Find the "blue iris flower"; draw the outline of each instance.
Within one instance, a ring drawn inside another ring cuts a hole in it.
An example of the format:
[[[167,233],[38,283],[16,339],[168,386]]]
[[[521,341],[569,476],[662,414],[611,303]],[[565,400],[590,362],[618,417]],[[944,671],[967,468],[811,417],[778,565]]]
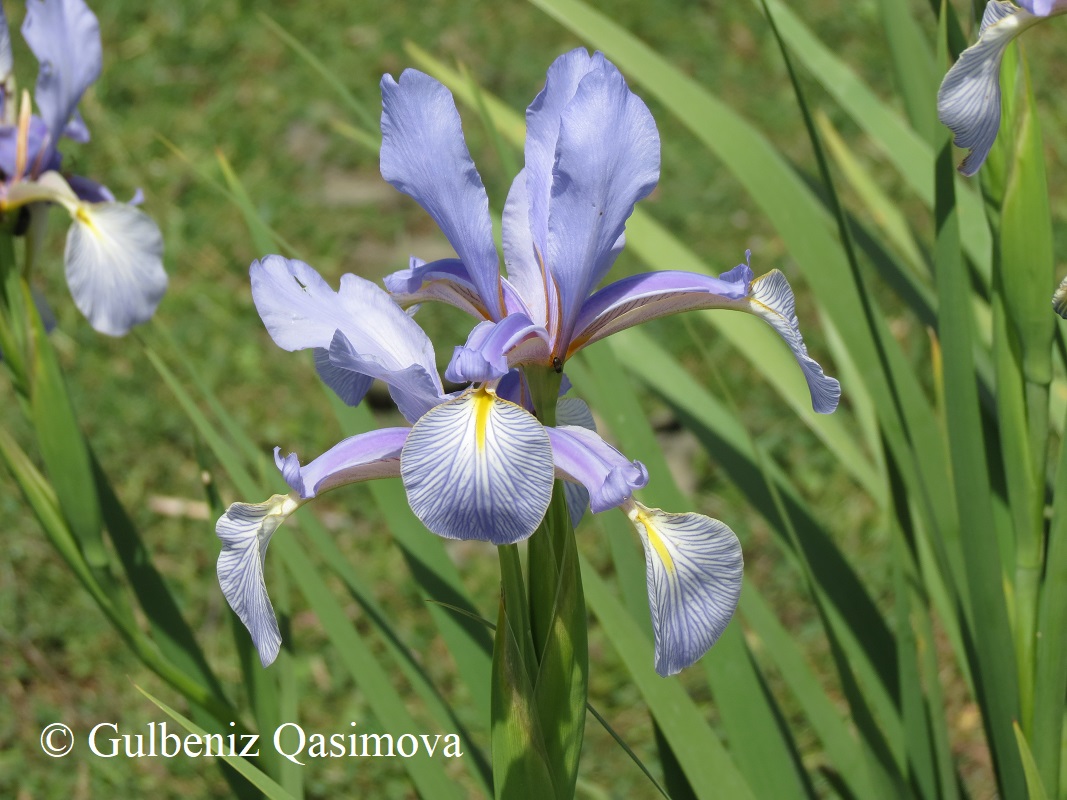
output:
[[[39,114],[32,114],[28,93],[19,98],[15,87],[10,36],[5,16],[0,12],[0,213],[28,207],[32,226],[42,226],[50,203],[61,205],[72,216],[65,249],[65,273],[75,304],[97,331],[118,337],[152,316],[166,289],[167,277],[162,264],[162,237],[156,223],[138,208],[140,192],[131,203],[119,203],[105,186],[85,177],[61,174],[62,157],[57,148],[62,137],[86,143],[90,134],[76,107],[85,92],[101,73],[102,53],[98,21],[82,0],[28,0],[22,34],[40,65],[34,96]]]
[[[958,167],[960,174],[972,177],[985,161],[997,136],[1001,119],[1000,67],[1005,49],[1019,34],[1047,18],[1067,12],[1067,0],[1019,0],[1018,5],[1002,0],[990,0],[985,9],[977,42],[963,52],[945,77],[938,93],[938,118],[953,132],[955,145],[971,150]]]
[[[224,546],[218,562],[218,579],[231,606],[249,629],[264,666],[276,657],[281,639],[263,579],[262,562],[271,536],[288,516],[320,493],[354,482],[389,476],[402,478],[412,510],[431,531],[444,537],[510,544],[531,536],[548,509],[554,479],[564,479],[573,522],[584,512],[620,508],[631,520],[643,545],[658,673],[672,674],[697,660],[725,630],[739,599],[743,561],[738,539],[725,524],[698,514],[674,514],[644,506],[633,497],[649,480],[644,465],[629,460],[596,433],[589,410],[579,400],[560,400],[556,427],[545,427],[533,416],[522,368],[561,368],[567,357],[585,345],[647,319],[696,308],[730,308],[757,314],[786,339],[807,378],[815,410],[826,413],[836,408],[840,387],[809,357],[798,330],[790,286],[778,271],[755,279],[746,262],[715,279],[683,272],[657,272],[631,277],[594,292],[623,246],[625,220],[658,180],[659,138],[649,112],[603,55],[577,50],[560,57],[549,70],[546,86],[527,112],[526,166],[512,186],[504,212],[504,246],[508,278],[500,276],[485,190],[467,150],[452,96],[441,84],[416,70],[383,79],[382,175],[418,201],[440,225],[459,257],[427,264],[413,258],[409,269],[386,279],[390,293],[355,275],[344,275],[336,292],[307,264],[273,255],[251,265],[253,301],[274,341],[286,350],[313,349],[319,375],[346,403],[358,404],[375,378],[383,381],[408,425],[348,438],[304,466],[294,454],[275,460],[291,491],[258,504],[234,503],[215,526]],[[432,343],[404,308],[429,300],[451,303],[478,319],[465,345],[456,349],[445,376],[470,388],[447,394],[437,373]]]

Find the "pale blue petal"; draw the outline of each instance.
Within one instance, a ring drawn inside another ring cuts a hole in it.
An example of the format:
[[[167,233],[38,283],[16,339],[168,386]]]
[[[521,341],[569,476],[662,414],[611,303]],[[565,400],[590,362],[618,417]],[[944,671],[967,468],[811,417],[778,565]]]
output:
[[[96,331],[114,336],[125,335],[133,326],[150,320],[167,288],[167,276],[162,263],[163,245],[162,236],[156,223],[139,209],[122,203],[79,204],[72,212],[73,219],[67,238],[65,253],[65,267],[67,282],[76,305]]]
[[[41,65],[35,91],[36,104],[52,136],[52,148],[61,134],[70,133],[84,141],[89,136],[82,123],[68,129],[80,100],[86,90],[100,75],[102,64],[102,49],[97,19],[82,0],[30,0],[22,27],[23,36]]]
[[[515,313],[507,316],[498,322],[483,322],[474,328],[465,345],[457,347],[445,373],[445,379],[454,382],[485,382],[498,380],[505,376],[512,366],[530,363],[550,364],[547,330],[531,322],[525,314]]]
[[[404,427],[391,427],[348,437],[303,467],[294,453],[281,458],[280,448],[275,448],[275,462],[289,486],[302,500],[310,499],[337,487],[374,479],[399,476],[401,451],[411,429]]]
[[[558,305],[554,290],[554,285],[534,244],[530,224],[530,211],[527,190],[527,170],[523,169],[514,179],[504,207],[502,219],[502,240],[505,264],[508,278],[525,305],[531,320],[547,328],[549,324],[550,310]],[[544,234],[547,238],[547,217]]]
[[[582,304],[609,268],[617,252],[615,248],[636,202],[653,190],[659,178],[659,136],[653,119],[644,102],[630,91],[618,70],[606,60],[601,68],[591,71],[582,78],[574,95],[561,114],[549,213],[549,228],[546,261],[559,286],[561,322],[557,346],[568,342]]]
[[[1040,17],[1046,17],[1059,14],[1067,13],[1067,0],[1019,0],[1018,3],[1021,7],[1033,14]]]
[[[530,536],[541,521],[550,502],[554,475],[551,446],[545,429],[529,412],[480,388],[431,410],[414,425],[401,454],[401,472],[411,508],[429,530],[446,538],[485,540],[499,545],[517,542]]]
[[[595,432],[596,426],[592,413],[587,404],[579,398],[559,398],[556,410],[556,420],[558,426],[579,426]],[[564,479],[563,485],[565,497],[572,526],[576,528],[589,506],[589,492],[583,484]]]
[[[325,348],[313,348],[313,354],[316,371],[322,381],[345,403],[350,406],[355,406],[360,403],[373,384],[373,377],[337,366],[332,362],[329,349]]]
[[[743,567],[741,547],[734,533],[721,522],[695,513],[671,514],[634,503],[627,512],[641,539],[646,554],[646,576],[655,645],[655,669],[662,676],[671,675],[696,662],[720,637],[733,615],[740,596]]]
[[[546,429],[552,444],[553,461],[558,475],[565,480],[581,484],[588,490],[591,511],[595,513],[619,506],[631,499],[633,491],[643,488],[648,482],[648,472],[641,462],[628,460],[624,455],[603,440],[596,432],[583,427],[571,426],[559,426]]]
[[[13,72],[13,57],[9,26],[3,8],[0,6],[0,114],[1,114],[8,98],[1,93],[7,91],[7,83]]]
[[[1055,312],[1061,317],[1067,319],[1067,277],[1065,277],[1058,286],[1052,298],[1052,306]]]
[[[384,284],[397,303],[405,308],[429,301],[442,302],[455,307],[479,319],[488,319],[491,315],[462,262],[456,259],[445,259],[427,263],[412,256],[409,269],[395,272],[385,277]]]
[[[264,503],[256,504],[234,503],[217,522],[216,533],[223,544],[217,564],[217,577],[226,600],[248,630],[264,667],[269,666],[276,658],[282,642],[275,614],[266,589],[263,574],[263,565],[270,539],[279,526],[299,507],[300,502],[288,496],[276,495]]]
[[[459,116],[451,93],[438,81],[416,70],[409,69],[402,73],[398,83],[388,74],[380,80],[383,102],[381,164],[381,175],[397,189],[415,199],[437,223],[465,266],[491,318],[499,318],[502,312],[499,282],[499,263],[493,237],[486,192],[466,146]]]
[[[953,132],[955,145],[971,150],[958,168],[963,175],[969,176],[975,174],[989,154],[998,132],[1001,118],[1000,67],[1004,51],[1013,39],[1040,19],[1029,12],[1003,0],[990,0],[985,9],[978,42],[963,52],[947,74],[938,92],[938,118]]]
[[[325,371],[324,380],[347,401],[355,398],[366,382],[365,376],[377,377],[392,385],[409,381],[412,373],[423,375],[429,397],[436,398],[442,395],[432,344],[419,325],[394,302],[387,292],[371,282],[351,274],[342,275],[339,291],[334,292],[314,269],[302,262],[277,256],[269,256],[252,264],[250,271],[253,299],[268,331],[279,346],[287,350],[313,348],[330,350],[330,370]],[[345,383],[334,369],[346,369],[358,373],[350,385]],[[339,332],[344,343],[335,357],[334,340]]]
[[[387,384],[392,398],[405,418],[412,424],[445,398],[435,366],[432,371],[422,364],[414,364],[401,368],[391,366],[378,357],[359,352],[343,332],[338,329],[330,346],[329,357],[332,367],[339,370],[348,370],[362,375],[380,379]]]

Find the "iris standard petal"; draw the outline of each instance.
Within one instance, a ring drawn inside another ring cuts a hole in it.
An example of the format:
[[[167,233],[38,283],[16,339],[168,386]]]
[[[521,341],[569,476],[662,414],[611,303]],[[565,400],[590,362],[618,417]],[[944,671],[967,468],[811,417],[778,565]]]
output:
[[[280,457],[280,448],[275,448],[275,462],[291,489],[305,500],[340,486],[374,479],[400,476],[400,461],[401,451],[411,429],[404,427],[383,428],[345,439],[303,467],[294,453],[284,458]]]
[[[398,83],[389,75],[382,76],[381,87],[383,99],[381,165],[382,177],[399,190],[415,199],[437,223],[465,266],[491,318],[499,318],[502,312],[499,282],[499,264],[493,237],[486,192],[465,143],[460,120],[452,95],[441,83],[419,71],[408,69],[403,72]]]
[[[13,71],[13,55],[10,32],[6,17],[2,7],[0,7],[0,87],[6,91],[6,84]],[[0,110],[3,106],[3,101],[8,98],[0,98]]]
[[[530,536],[543,518],[550,501],[554,474],[551,447],[545,428],[521,406],[502,400],[482,386],[431,410],[416,423],[408,437],[401,456],[401,472],[411,508],[430,531],[447,538],[484,540],[498,545],[514,543]]]
[[[264,667],[269,666],[276,658],[282,642],[275,614],[267,592],[263,575],[264,560],[270,539],[279,526],[303,503],[287,495],[275,495],[265,502],[258,504],[234,503],[216,523],[216,533],[223,545],[217,563],[217,576],[223,593],[231,607],[249,631]]]
[[[551,319],[550,310],[556,307],[554,285],[534,244],[530,224],[530,212],[527,190],[527,170],[520,171],[514,180],[505,203],[502,219],[502,242],[508,279],[515,288],[528,310],[531,320],[547,328]],[[547,219],[544,234],[547,238]]]
[[[546,261],[559,287],[561,312],[559,342],[568,342],[582,304],[609,268],[617,251],[613,250],[636,203],[654,189],[659,177],[660,140],[653,118],[642,100],[632,93],[618,70],[606,60],[601,68],[587,73],[562,113],[553,176]]]
[[[353,407],[360,403],[370,389],[374,380],[372,376],[356,372],[336,365],[332,362],[329,348],[313,348],[313,358],[316,371],[322,381],[346,404]]]
[[[825,375],[821,366],[809,356],[799,329],[793,293],[785,276],[776,269],[755,279],[748,264],[742,264],[716,278],[679,271],[665,271],[641,274],[618,281],[592,295],[583,306],[567,356],[587,345],[626,328],[655,318],[688,310],[718,308],[736,309],[759,316],[771,325],[788,344],[803,372],[811,394],[813,408],[820,414],[834,411],[840,398],[840,386],[837,380]]]
[[[102,49],[97,19],[82,0],[34,0],[27,4],[27,12],[22,27],[23,36],[40,63],[35,95],[37,106],[52,135],[52,148],[60,136],[68,131],[68,126],[75,114],[77,105],[85,91],[100,75],[102,64]],[[87,140],[88,135],[83,123],[69,131],[82,141]]]
[[[997,136],[1001,118],[1000,65],[1006,47],[1017,35],[1041,19],[1028,11],[1003,0],[990,0],[985,9],[977,43],[964,51],[945,77],[939,90],[937,106],[939,119],[954,133],[954,144],[971,151],[957,168],[965,176],[974,175],[987,157]]]
[[[163,242],[159,228],[149,216],[135,207],[120,203],[87,204],[79,203],[72,211],[72,224],[67,237],[65,256],[66,279],[75,303],[96,331],[115,336],[124,335],[135,325],[150,319],[166,290],[167,276],[162,264]]]
[[[558,426],[579,426],[595,432],[596,426],[591,412],[587,404],[579,398],[560,398],[556,410],[556,420]],[[564,479],[563,484],[564,492],[572,527],[577,527],[589,505],[589,493],[584,484]]]
[[[519,176],[525,176],[525,195],[528,207],[528,226],[532,245],[536,247],[542,260],[547,250],[549,218],[561,114],[574,97],[581,79],[595,69],[603,69],[605,62],[603,55],[598,52],[591,57],[584,48],[578,48],[558,57],[548,69],[544,87],[526,110],[525,168]]]
[[[616,507],[630,499],[633,491],[643,488],[648,482],[648,472],[641,462],[628,460],[623,454],[603,440],[596,432],[583,427],[571,426],[558,426],[546,429],[552,444],[553,459],[557,472],[566,480],[582,484],[588,490],[590,497],[590,507],[593,513]]]
[[[547,331],[539,325],[535,325],[525,314],[516,313],[508,315],[498,322],[484,322],[475,327],[464,346],[457,347],[445,373],[446,380],[457,382],[483,382],[499,380],[506,375],[512,366],[525,363],[548,363],[550,357]]]
[[[672,675],[695,662],[712,646],[726,628],[736,608],[741,591],[743,560],[740,544],[732,531],[721,522],[695,513],[672,514],[634,502],[626,510],[641,539],[646,557],[646,576],[655,645],[655,670],[662,676]]]

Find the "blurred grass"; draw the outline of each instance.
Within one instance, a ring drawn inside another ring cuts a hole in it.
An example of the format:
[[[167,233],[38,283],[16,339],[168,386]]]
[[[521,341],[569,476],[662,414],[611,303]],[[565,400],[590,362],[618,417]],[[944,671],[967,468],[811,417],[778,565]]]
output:
[[[349,270],[374,279],[405,265],[410,252],[428,260],[449,251],[426,214],[379,179],[376,157],[333,132],[333,121],[352,122],[333,93],[240,2],[94,3],[104,39],[105,73],[81,106],[94,137],[88,146],[66,145],[67,167],[106,181],[120,198],[143,186],[149,211],[164,229],[171,286],[156,318],[194,358],[224,404],[261,445],[313,456],[340,438],[308,360],[275,348],[260,324],[248,291],[247,266],[256,256],[238,212],[163,143],[164,136],[206,170],[216,170],[215,150],[225,153],[267,220],[332,282]],[[144,796],[226,796],[226,786],[210,762],[189,759],[109,761],[76,753],[58,766],[36,744],[40,726],[61,719],[82,735],[97,721],[115,721],[127,732],[161,717],[133,688],[135,682],[166,698],[64,571],[4,473],[0,478],[7,558],[0,560],[0,795],[36,797]],[[133,342],[96,336],[72,306],[61,273],[62,234],[57,220],[39,279],[60,323],[54,337],[81,422],[223,678],[237,681],[229,614],[215,583],[212,521],[192,515],[203,495],[194,433]],[[460,60],[478,83],[520,110],[533,98],[553,57],[579,42],[527,4],[342,2],[270,4],[270,16],[317,54],[370,109],[378,108],[378,79],[407,67],[402,44],[409,39],[444,60]],[[754,4],[615,1],[597,6],[754,121],[788,155],[810,170],[812,162],[784,68]],[[737,185],[662,109],[650,102],[664,143],[661,186],[642,206],[708,260],[731,268],[749,247],[758,272],[778,266],[796,281],[787,253]],[[837,509],[839,539],[867,580],[888,595],[892,580],[884,533],[832,461],[755,375],[738,374],[725,359],[723,370],[734,394],[745,398],[746,422],[762,446],[788,463],[815,505]],[[746,545],[747,578],[765,588],[794,636],[823,653],[797,575],[779,558],[766,526],[656,399],[646,399],[672,468],[701,498],[695,509],[729,521]],[[401,556],[379,536],[380,524],[361,515],[367,491],[355,488],[319,502],[314,512],[375,581],[383,605],[396,615],[427,667],[451,693],[448,659],[412,586],[391,581]],[[892,93],[876,3],[814,0],[796,11],[885,98]],[[292,628],[309,699],[304,707],[307,729],[340,730],[351,720],[375,730],[361,696],[332,676],[341,673],[313,618],[298,612]],[[652,733],[636,693],[597,630],[591,631],[591,699],[640,754],[651,753]],[[1049,24],[1027,36],[1052,175],[1063,174],[1067,159],[1067,105],[1055,94],[1056,36],[1063,33]],[[308,796],[408,796],[403,772],[383,759],[361,764],[314,762],[305,774]],[[582,778],[620,797],[645,788],[639,775],[595,754],[615,747],[599,728],[590,725]],[[448,548],[477,599],[492,606],[497,562],[484,548],[451,544]],[[474,114],[465,114],[467,138],[495,206],[501,206],[509,182]],[[876,153],[813,84],[810,95],[860,154],[870,158],[891,199],[903,191]],[[440,308],[419,312],[446,360],[465,323]],[[648,326],[648,333],[701,369],[684,323],[668,319]],[[893,332],[907,342],[920,374],[928,374],[926,332],[903,317]],[[797,309],[813,354],[826,360],[827,346],[801,290]],[[1067,252],[1067,194],[1052,181],[1057,253]],[[961,705],[949,722],[957,733],[980,735],[977,715]],[[21,86],[31,86],[36,66],[18,39],[15,52]],[[580,537],[587,556],[602,565],[601,536]],[[981,780],[983,752],[958,753]],[[707,689],[695,673],[680,679],[704,701]],[[926,31],[933,28],[927,3],[911,2]],[[637,262],[622,255],[619,273],[637,271]],[[726,355],[725,345],[710,341],[710,356]],[[8,8],[13,28],[21,22],[21,9]],[[4,385],[0,397],[11,408],[11,389]],[[3,422],[19,430],[12,411]]]

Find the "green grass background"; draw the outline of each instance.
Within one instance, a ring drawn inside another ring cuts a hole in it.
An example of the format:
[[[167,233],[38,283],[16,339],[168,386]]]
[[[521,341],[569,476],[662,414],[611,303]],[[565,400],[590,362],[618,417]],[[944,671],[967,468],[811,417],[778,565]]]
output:
[[[344,271],[375,278],[405,266],[410,253],[429,260],[450,251],[428,216],[379,178],[376,156],[335,132],[333,122],[355,122],[329,88],[255,16],[263,10],[312,50],[377,116],[379,76],[408,67],[404,41],[465,65],[479,84],[519,109],[533,98],[553,57],[581,43],[530,5],[511,2],[348,3],[124,2],[95,3],[104,41],[104,75],[81,104],[94,141],[65,147],[69,168],[105,181],[122,198],[142,186],[148,210],[164,231],[170,288],[155,319],[187,349],[218,396],[267,452],[276,444],[310,458],[340,438],[306,354],[286,354],[271,343],[252,306],[246,271],[256,253],[236,208],[197,176],[194,166],[216,173],[216,150],[230,159],[265,218],[334,284]],[[133,689],[135,682],[166,698],[166,690],[132,657],[44,540],[9,477],[0,475],[4,557],[0,557],[0,797],[223,797],[229,793],[216,765],[204,759],[97,759],[87,754],[83,735],[98,721],[114,721],[130,733],[163,716]],[[238,679],[229,612],[215,582],[213,521],[201,516],[203,489],[194,431],[131,339],[115,340],[95,334],[72,306],[62,275],[63,222],[57,214],[37,281],[57,315],[56,343],[82,424],[221,675]],[[747,115],[805,169],[812,163],[791,87],[754,3],[616,1],[595,4]],[[727,173],[652,101],[664,146],[661,186],[642,206],[708,260],[728,270],[751,247],[756,272],[781,267],[801,290],[798,310],[811,350],[834,373],[799,277],[773,231]],[[784,459],[818,505],[839,511],[838,535],[869,580],[889,591],[888,562],[868,530],[871,510],[778,400],[704,329],[669,320],[651,328],[656,337],[699,368],[690,334],[704,339],[759,440]],[[731,523],[746,545],[747,579],[760,582],[798,638],[811,640],[811,615],[791,571],[779,561],[762,520],[732,491],[715,464],[650,400],[668,457],[697,494],[696,509]],[[311,508],[376,585],[379,596],[458,707],[470,703],[452,683],[447,653],[433,636],[422,601],[400,576],[403,567],[360,487],[330,496]],[[315,620],[296,598],[293,636],[304,686],[303,721],[307,730],[347,730],[349,720],[375,731],[358,690],[342,679]],[[893,94],[874,3],[819,0],[793,8],[886,98]],[[1059,253],[1063,251],[1067,196],[1058,186],[1067,166],[1067,110],[1052,80],[1064,26],[1047,25],[1026,36],[1046,132]],[[648,718],[608,647],[593,630],[591,698],[644,757],[653,754]],[[309,763],[304,776],[309,797],[408,797],[400,765],[381,760]],[[591,722],[580,789],[590,796],[642,797],[651,789]],[[487,546],[451,544],[448,549],[486,610],[494,604],[496,561]],[[466,134],[495,208],[500,208],[509,182],[476,115],[464,110]],[[950,724],[971,751],[958,753],[979,783],[986,774],[977,712],[960,703]],[[420,316],[433,333],[442,365],[466,333],[464,319],[429,307]],[[72,756],[49,760],[36,745],[39,729],[52,721],[65,721],[80,736]],[[895,332],[913,343],[917,366],[926,358],[925,333],[903,316]],[[17,72],[22,86],[31,86],[37,67],[16,35]],[[3,424],[20,430],[13,392],[0,383]],[[864,156],[878,158],[826,102],[820,104]],[[580,543],[595,562],[602,540],[588,522]],[[917,15],[932,32],[934,21],[925,3],[913,2]],[[13,26],[21,24],[22,8],[6,4]],[[706,702],[706,684],[682,676]],[[624,253],[618,272],[639,269]],[[224,500],[238,499],[223,481]],[[167,146],[172,141],[193,165]]]

